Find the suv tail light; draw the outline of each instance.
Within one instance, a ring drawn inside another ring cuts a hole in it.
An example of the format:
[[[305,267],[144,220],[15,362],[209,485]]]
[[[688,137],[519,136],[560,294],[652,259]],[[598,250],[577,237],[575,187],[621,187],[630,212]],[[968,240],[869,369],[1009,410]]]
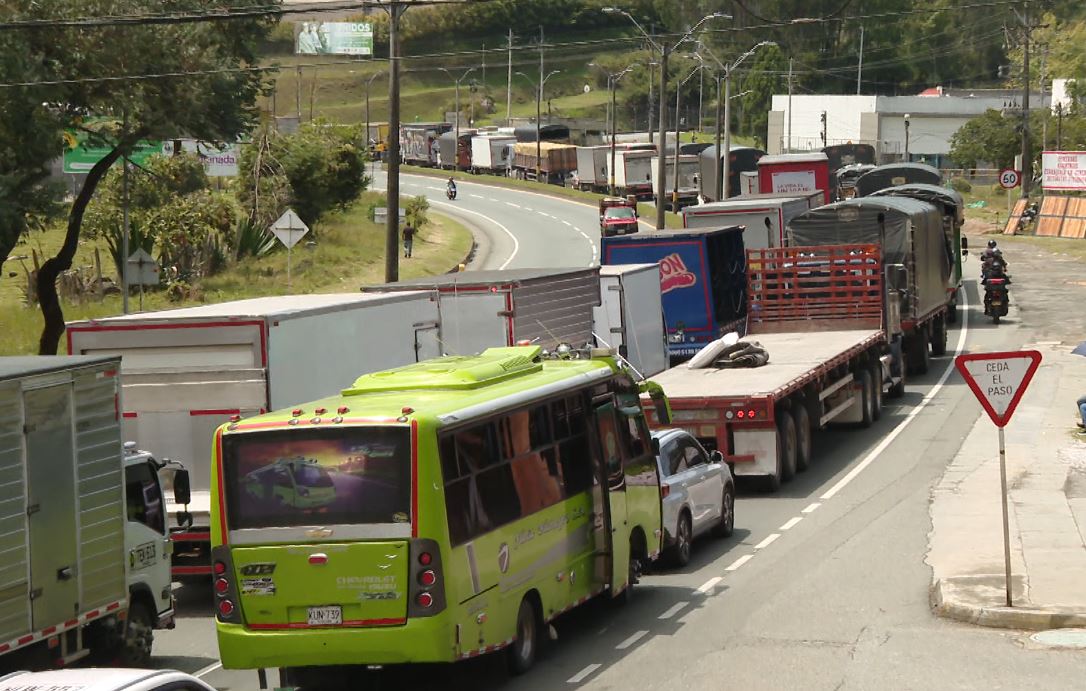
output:
[[[662,483],[660,486],[660,491],[661,499],[667,498],[670,493],[670,485],[666,483]]]

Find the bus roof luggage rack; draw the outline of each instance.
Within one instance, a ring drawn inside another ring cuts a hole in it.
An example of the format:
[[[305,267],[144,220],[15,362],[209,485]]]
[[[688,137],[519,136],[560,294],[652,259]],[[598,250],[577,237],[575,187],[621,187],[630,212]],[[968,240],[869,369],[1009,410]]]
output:
[[[541,357],[542,347],[538,346],[492,347],[475,356],[450,356],[422,362],[384,371],[367,374],[358,378],[351,387],[342,391],[345,396],[400,390],[471,390],[491,385],[519,376],[542,370]]]

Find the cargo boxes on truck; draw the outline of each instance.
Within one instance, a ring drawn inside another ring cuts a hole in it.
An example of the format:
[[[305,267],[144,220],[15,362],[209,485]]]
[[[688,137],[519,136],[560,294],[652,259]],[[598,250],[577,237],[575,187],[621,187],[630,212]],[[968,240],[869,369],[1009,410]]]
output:
[[[600,304],[599,268],[540,269],[521,269],[476,271],[421,278],[362,288],[365,293],[413,290],[437,291],[440,312],[441,330],[440,337],[442,352],[446,354],[466,355],[481,352],[490,347],[515,345],[523,340],[552,349],[562,343],[581,346],[592,341],[593,308]]]
[[[665,155],[665,177],[664,182],[665,198],[667,206],[672,211],[695,202],[699,191],[700,162],[698,156],[693,154],[680,154],[678,158],[678,184],[676,188],[675,169],[676,163],[674,155]],[[653,193],[659,189],[658,182],[658,157],[654,155],[651,159],[651,180]],[[677,197],[677,201],[672,199],[673,195]]]
[[[742,229],[738,227],[656,231],[602,238],[602,263],[607,265],[656,263],[660,266],[660,285],[668,335],[669,353],[673,361],[690,357],[706,344],[733,330],[741,330],[746,312],[746,271]]]
[[[536,179],[537,164],[540,180],[553,184],[562,184],[566,176],[573,172],[577,167],[576,147],[572,145],[545,141],[537,142],[518,142],[514,148],[513,167],[520,179]]]
[[[659,264],[623,264],[600,266],[600,289],[601,305],[593,310],[594,331],[598,345],[616,349],[643,377],[651,377],[670,366],[663,314]]]
[[[512,160],[512,153],[516,138],[510,135],[488,134],[477,134],[471,137],[471,168],[473,172],[482,173],[507,174],[511,166]]]
[[[762,194],[732,198],[725,201],[691,206],[683,209],[683,223],[686,228],[736,226],[745,226],[743,238],[745,249],[757,249],[784,246],[784,234],[787,223],[796,216],[822,204],[822,197],[820,191],[806,195]]]
[[[333,394],[361,374],[402,365],[440,355],[437,302],[431,292],[415,292],[377,295],[340,294],[269,297],[71,323],[67,329],[69,353],[122,355],[124,437],[190,468],[194,495],[189,509],[194,519],[191,528],[175,536],[174,572],[176,576],[210,575],[209,546],[210,450],[215,429],[235,415],[244,417]],[[171,514],[179,508],[169,504]]]
[[[821,191],[823,196],[823,203],[827,204],[831,202],[831,195],[828,158],[826,153],[817,153],[769,155],[761,157],[758,161],[759,187],[761,193],[782,193],[801,194]]]

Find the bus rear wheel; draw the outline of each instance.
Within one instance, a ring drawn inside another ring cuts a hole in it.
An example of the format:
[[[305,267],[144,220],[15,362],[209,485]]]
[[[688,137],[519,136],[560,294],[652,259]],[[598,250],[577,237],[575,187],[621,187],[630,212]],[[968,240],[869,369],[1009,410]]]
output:
[[[540,643],[540,632],[541,628],[538,614],[535,605],[529,597],[525,597],[521,602],[517,617],[516,630],[516,635],[513,642],[508,651],[509,669],[512,674],[519,675],[528,671],[534,664]]]

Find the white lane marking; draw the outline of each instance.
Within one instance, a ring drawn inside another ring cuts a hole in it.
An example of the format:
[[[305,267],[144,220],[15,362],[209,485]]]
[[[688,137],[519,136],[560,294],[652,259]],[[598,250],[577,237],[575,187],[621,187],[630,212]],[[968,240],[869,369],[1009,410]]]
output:
[[[576,226],[573,226],[574,230],[584,235],[585,234],[583,230]]]
[[[424,188],[429,190],[436,191],[442,191],[442,188],[434,186],[425,186]]]
[[[857,477],[864,470],[897,438],[912,421],[938,394],[951,374],[954,370],[954,356],[949,360],[943,373],[935,385],[921,401],[862,461],[821,496],[822,501],[830,499]],[[964,347],[968,330],[968,298],[963,288],[960,313],[962,317],[962,325],[954,355],[960,355]]]
[[[519,242],[514,234],[502,224],[490,217],[479,212],[456,205],[446,203],[435,200],[429,200],[430,203],[455,209],[460,212],[476,215],[488,221],[498,227],[509,236],[513,243],[513,250],[504,262],[499,267],[499,269],[505,269],[513,260],[516,256],[519,250]]]
[[[781,536],[779,533],[773,533],[768,536],[762,541],[753,548],[758,551],[767,547],[775,541]]]
[[[698,588],[697,587],[697,592],[703,594],[709,593],[719,582],[723,580],[721,577],[714,577],[708,581]]]
[[[670,608],[657,617],[660,620],[665,620],[671,618],[690,604],[687,602],[678,602]]]
[[[749,554],[740,557],[737,559],[730,565],[726,567],[725,571],[735,571],[746,563],[753,558],[753,555]]]
[[[579,683],[589,676],[601,667],[601,664],[591,664],[588,665],[575,675],[567,680],[567,683],[574,684]]]
[[[518,209],[522,208],[520,205],[512,202],[505,201],[504,203],[509,206],[514,208],[518,208]]]
[[[497,203],[500,201],[497,199],[492,197],[488,197],[487,200],[491,202]]]
[[[533,212],[535,211],[531,208],[526,206],[522,208],[528,212]]]
[[[567,220],[562,220],[562,221],[566,226],[573,227],[571,223]]]
[[[484,199],[483,195],[473,194],[474,193],[468,195],[470,196],[477,199]]]
[[[616,646],[616,650],[623,650],[627,649],[638,642],[642,638],[650,632],[646,630],[639,630],[623,641]]]
[[[811,513],[817,509],[821,506],[821,502],[813,502],[803,509],[802,508],[802,513],[807,514]]]
[[[222,667],[222,662],[216,662],[205,667],[199,670],[192,675],[197,678],[201,678],[208,674],[217,670]]]
[[[590,240],[590,238],[587,234],[582,231],[578,231],[580,235],[586,239],[586,240]]]
[[[786,531],[793,527],[801,521],[804,517],[798,516],[792,518],[780,527],[779,530]]]

